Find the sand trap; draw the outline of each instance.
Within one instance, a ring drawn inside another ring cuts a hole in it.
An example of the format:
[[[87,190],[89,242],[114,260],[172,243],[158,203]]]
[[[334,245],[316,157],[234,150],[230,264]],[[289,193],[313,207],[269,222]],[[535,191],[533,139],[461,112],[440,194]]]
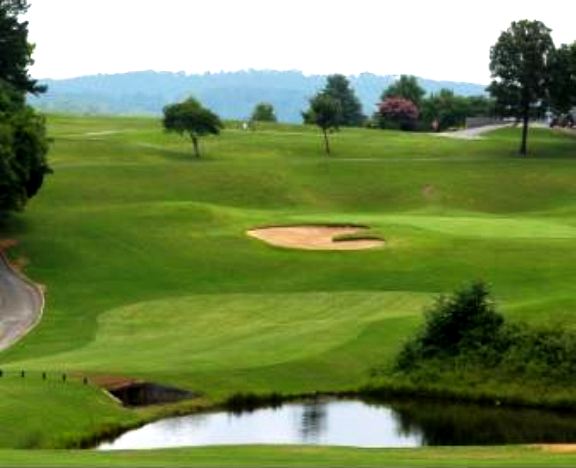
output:
[[[543,450],[548,452],[557,453],[576,453],[576,444],[545,444],[543,445],[537,445]]]
[[[301,226],[283,226],[260,228],[247,231],[248,235],[275,246],[297,249],[314,250],[359,250],[376,248],[382,246],[386,243],[380,239],[351,239],[339,240],[334,238],[345,235],[361,235],[368,228],[357,226],[337,226],[315,225],[305,225]]]

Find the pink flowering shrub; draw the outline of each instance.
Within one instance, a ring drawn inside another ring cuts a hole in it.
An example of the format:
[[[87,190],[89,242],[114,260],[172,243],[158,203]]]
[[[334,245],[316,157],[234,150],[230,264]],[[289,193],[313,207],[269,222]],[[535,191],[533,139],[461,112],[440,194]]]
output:
[[[411,101],[407,99],[395,97],[385,98],[385,100],[379,104],[379,112],[385,119],[397,122],[415,122],[419,117],[419,111],[416,105]]]

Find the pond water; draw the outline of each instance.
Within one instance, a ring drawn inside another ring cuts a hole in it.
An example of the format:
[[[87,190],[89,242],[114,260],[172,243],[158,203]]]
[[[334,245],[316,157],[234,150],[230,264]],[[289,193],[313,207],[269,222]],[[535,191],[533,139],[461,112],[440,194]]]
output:
[[[98,450],[145,449],[192,446],[259,444],[300,444],[354,446],[359,447],[413,447],[431,445],[486,445],[548,443],[576,443],[576,415],[527,409],[505,409],[501,407],[406,401],[391,403],[379,403],[356,400],[311,400],[241,412],[214,412],[164,419],[127,432],[112,441],[100,444]]]

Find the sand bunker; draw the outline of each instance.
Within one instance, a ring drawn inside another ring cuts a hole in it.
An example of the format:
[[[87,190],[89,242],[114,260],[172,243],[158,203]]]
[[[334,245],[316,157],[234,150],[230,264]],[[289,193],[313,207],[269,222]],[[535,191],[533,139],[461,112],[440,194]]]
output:
[[[380,239],[366,238],[351,239],[341,238],[343,236],[361,236],[363,232],[367,231],[367,227],[355,226],[301,225],[303,226],[283,226],[259,228],[247,231],[248,235],[275,246],[297,249],[314,250],[360,250],[380,247],[384,245],[384,241]]]
[[[545,444],[537,446],[543,449],[542,450],[549,452],[556,453],[576,453],[576,444]]]

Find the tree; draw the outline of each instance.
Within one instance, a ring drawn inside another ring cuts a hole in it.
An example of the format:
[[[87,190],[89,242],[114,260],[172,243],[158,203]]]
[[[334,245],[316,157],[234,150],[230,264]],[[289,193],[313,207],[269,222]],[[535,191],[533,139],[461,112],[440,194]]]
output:
[[[216,114],[202,106],[199,101],[193,98],[189,98],[183,102],[166,106],[163,110],[164,115],[162,123],[166,131],[177,133],[181,135],[186,134],[191,138],[193,144],[195,157],[200,158],[199,143],[199,138],[208,135],[218,135],[223,127],[221,120]]]
[[[419,115],[419,111],[415,104],[411,101],[403,98],[395,97],[389,97],[379,104],[379,108],[380,126],[383,128],[388,128],[390,127],[389,123],[391,122],[394,128],[399,128],[403,130],[412,130],[415,128]]]
[[[486,285],[481,282],[475,282],[447,296],[440,296],[431,308],[425,312],[425,323],[423,327],[412,339],[407,342],[398,357],[397,364],[398,369],[408,369],[416,364],[419,360],[442,357],[454,357],[465,351],[476,350],[493,343],[497,337],[504,324],[504,318],[497,310]]]
[[[426,93],[424,89],[419,85],[416,77],[409,75],[401,75],[399,79],[383,91],[381,98],[382,102],[389,98],[402,98],[411,101],[419,109],[421,108],[422,100]]]
[[[568,113],[576,104],[576,41],[570,45],[564,44],[554,51],[551,62],[550,103],[552,110],[556,115],[560,115]]]
[[[27,0],[0,0],[0,30],[1,34],[0,47],[0,79],[22,93],[36,93],[44,91],[45,87],[39,85],[28,75],[28,66],[33,65],[32,54],[35,47],[28,42],[28,22],[20,21],[19,16],[27,12],[29,7]],[[20,98],[24,99],[24,94],[20,94]]]
[[[267,103],[258,103],[255,107],[252,113],[250,120],[256,122],[277,122],[277,118],[275,114],[274,108],[271,104]]]
[[[365,116],[363,115],[361,103],[350,86],[349,80],[343,75],[339,74],[335,74],[327,77],[327,83],[322,93],[339,101],[341,110],[339,126],[361,126],[365,120]]]
[[[440,131],[455,127],[459,127],[465,124],[466,117],[472,114],[472,107],[471,100],[463,96],[455,95],[453,91],[449,89],[441,89],[438,94],[433,94],[422,101],[422,114],[424,121],[430,123],[436,121],[436,130]]]
[[[470,96],[466,97],[467,117],[495,117],[495,102],[493,99],[483,95],[479,95],[477,96]]]
[[[27,0],[0,0],[0,212],[14,211],[23,209],[28,200],[38,192],[42,185],[45,175],[51,172],[46,157],[48,147],[44,119],[25,103],[27,93],[39,93],[46,90],[28,75],[28,66],[32,64],[33,45],[28,42],[28,23],[20,20],[19,16],[27,12],[28,6]]]
[[[527,155],[527,145],[528,125],[531,113],[543,103],[547,95],[549,80],[549,64],[554,51],[554,45],[550,35],[551,30],[541,22],[523,20],[513,23],[506,31],[502,32],[496,44],[491,48],[490,57],[490,71],[494,79],[488,89],[496,99],[500,109],[508,115],[512,115],[522,120],[523,124],[522,138],[520,148],[520,155]]]
[[[310,120],[318,126],[322,131],[324,136],[325,148],[326,153],[330,156],[331,152],[328,136],[328,130],[337,130],[341,121],[341,105],[340,101],[324,93],[320,93],[310,100],[310,109],[308,113]]]

